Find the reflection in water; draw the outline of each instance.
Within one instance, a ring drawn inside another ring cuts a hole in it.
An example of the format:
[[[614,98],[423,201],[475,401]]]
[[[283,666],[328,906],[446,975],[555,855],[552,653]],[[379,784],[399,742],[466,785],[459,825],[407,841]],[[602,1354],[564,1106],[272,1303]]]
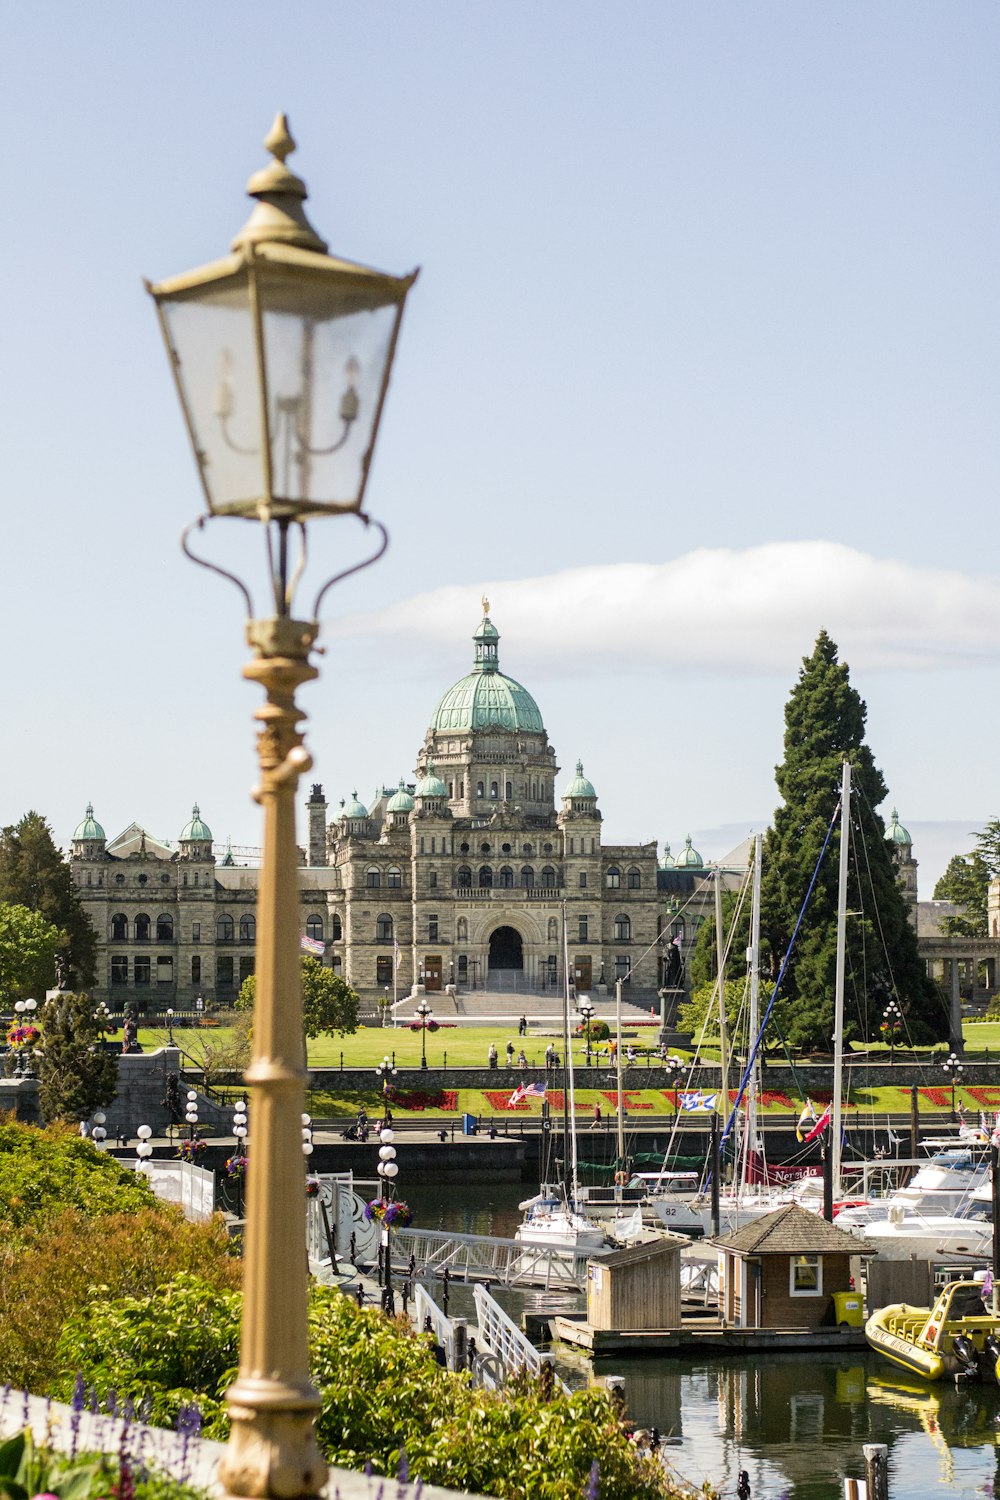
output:
[[[997,1446],[1000,1388],[990,1384],[956,1389],[944,1383],[925,1386],[876,1357],[861,1353],[834,1355],[792,1354],[716,1359],[615,1358],[598,1362],[597,1374],[624,1374],[629,1414],[638,1426],[657,1426],[671,1443],[667,1454],[681,1476],[695,1483],[707,1478],[727,1497],[735,1496],[739,1470],[749,1471],[753,1500],[841,1500],[844,1475],[864,1476],[863,1443],[880,1442],[889,1446],[889,1491],[891,1500],[963,1500],[1000,1494]],[[416,1188],[409,1196],[421,1227],[509,1237],[520,1219],[516,1204],[531,1191],[515,1183],[487,1187]],[[526,1292],[497,1295],[511,1314],[562,1310],[571,1300],[560,1294]],[[591,1377],[591,1367],[577,1356],[560,1371],[575,1385]],[[472,1312],[472,1296],[464,1287],[452,1287],[452,1312]]]

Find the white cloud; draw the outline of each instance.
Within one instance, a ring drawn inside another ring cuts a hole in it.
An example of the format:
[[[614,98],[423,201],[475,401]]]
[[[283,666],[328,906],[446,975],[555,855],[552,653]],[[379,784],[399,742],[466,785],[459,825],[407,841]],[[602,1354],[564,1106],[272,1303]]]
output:
[[[502,634],[501,666],[517,661],[517,673],[570,675],[655,665],[662,670],[754,674],[786,673],[809,650],[821,627],[827,629],[853,669],[922,671],[992,662],[1000,656],[1000,581],[880,559],[831,541],[770,543],[747,550],[699,549],[669,562],[596,565],[528,579],[439,588],[376,612],[354,615],[330,628],[332,638],[377,642],[387,637],[418,642],[432,671],[454,656],[455,641],[470,637],[480,617],[480,593],[489,596],[492,616]]]

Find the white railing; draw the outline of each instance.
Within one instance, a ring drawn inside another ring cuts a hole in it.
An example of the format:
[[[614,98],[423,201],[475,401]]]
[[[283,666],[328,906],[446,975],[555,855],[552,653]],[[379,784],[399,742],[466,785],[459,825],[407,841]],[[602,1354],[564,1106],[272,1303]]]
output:
[[[160,1160],[152,1159],[144,1163],[137,1163],[137,1170],[146,1177],[156,1197],[180,1207],[185,1217],[192,1221],[206,1221],[212,1218],[215,1206],[215,1176],[212,1171],[185,1160]]]
[[[396,1231],[394,1260],[399,1261],[413,1255],[416,1269],[425,1274],[441,1274],[446,1270],[457,1279],[480,1282],[487,1281],[507,1286],[528,1285],[550,1288],[581,1288],[584,1282],[588,1255],[565,1249],[523,1244],[516,1240],[408,1228]]]
[[[524,1370],[540,1380],[546,1368],[552,1369],[553,1384],[564,1394],[568,1394],[568,1387],[553,1370],[554,1356],[538,1351],[516,1324],[509,1318],[483,1286],[478,1285],[473,1288],[478,1320],[477,1349],[494,1357],[505,1379]],[[495,1384],[500,1382],[490,1376],[488,1365],[482,1369],[483,1384]]]
[[[354,1253],[358,1260],[371,1261],[377,1256],[378,1233],[377,1226],[365,1218],[365,1200],[354,1188],[353,1173],[347,1172],[340,1174],[322,1174],[317,1177],[320,1193],[307,1200],[307,1252],[311,1268],[317,1273],[330,1264],[330,1238],[338,1258],[352,1262],[352,1235],[354,1242]]]

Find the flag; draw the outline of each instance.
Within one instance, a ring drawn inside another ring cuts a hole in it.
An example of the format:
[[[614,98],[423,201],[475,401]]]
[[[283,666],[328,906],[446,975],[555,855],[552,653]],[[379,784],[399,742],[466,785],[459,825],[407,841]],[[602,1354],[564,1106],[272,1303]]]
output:
[[[1000,1112],[995,1116],[995,1123],[994,1128],[990,1136],[990,1144],[1000,1148]]]
[[[394,966],[396,971],[398,972],[400,961],[400,952],[398,939],[394,939]]]
[[[535,1082],[529,1084],[520,1086],[514,1090],[508,1101],[507,1107],[513,1107],[526,1098],[546,1098],[547,1085]]]
[[[680,1108],[684,1110],[695,1112],[711,1112],[716,1108],[717,1094],[707,1096],[700,1090],[694,1091],[681,1091],[678,1096]]]
[[[322,957],[325,952],[325,945],[323,941],[314,939],[303,935],[300,940],[301,950],[317,957]]]
[[[805,1134],[804,1141],[808,1143],[814,1140],[818,1137],[823,1134],[830,1122],[832,1114],[832,1106],[827,1106],[823,1114],[814,1125],[812,1129]]]
[[[814,1106],[811,1100],[807,1099],[796,1126],[796,1132],[797,1140],[801,1143],[804,1139],[807,1128],[817,1120]]]
[[[994,1287],[993,1279],[991,1269],[987,1267],[982,1283],[981,1297],[984,1302],[987,1298],[992,1296]]]

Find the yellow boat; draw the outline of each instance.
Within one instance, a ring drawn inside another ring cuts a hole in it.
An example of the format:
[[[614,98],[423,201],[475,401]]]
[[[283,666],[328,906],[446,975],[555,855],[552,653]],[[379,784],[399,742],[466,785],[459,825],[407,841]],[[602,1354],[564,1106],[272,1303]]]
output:
[[[899,1304],[887,1306],[870,1316],[864,1330],[869,1346],[897,1365],[928,1380],[936,1381],[951,1376],[970,1378],[992,1377],[1000,1383],[1000,1316],[995,1305],[984,1305],[982,1282],[964,1280],[946,1283],[931,1309]]]

